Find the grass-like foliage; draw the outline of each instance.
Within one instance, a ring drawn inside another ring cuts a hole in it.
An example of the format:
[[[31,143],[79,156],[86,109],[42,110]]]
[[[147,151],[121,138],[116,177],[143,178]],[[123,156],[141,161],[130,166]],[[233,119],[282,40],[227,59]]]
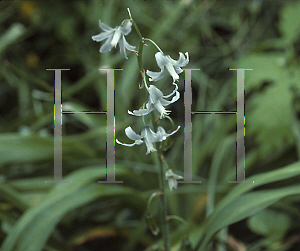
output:
[[[192,114],[192,164],[194,181],[201,180],[201,184],[178,184],[177,189],[166,189],[168,221],[172,251],[188,250],[199,251],[291,251],[300,250],[300,55],[300,1],[166,1],[0,1],[0,251],[94,251],[99,250],[120,251],[165,250],[163,236],[154,229],[150,231],[145,219],[146,209],[150,209],[152,215],[146,215],[148,220],[160,214],[162,209],[158,198],[152,198],[151,207],[147,202],[149,197],[158,191],[158,159],[154,151],[145,156],[145,144],[126,147],[115,143],[115,178],[125,184],[97,184],[106,177],[106,114],[62,114],[62,152],[63,180],[69,180],[73,183],[44,183],[53,179],[54,161],[54,123],[53,119],[54,73],[44,69],[71,69],[62,73],[62,102],[64,111],[106,111],[106,73],[98,68],[123,69],[115,72],[115,137],[121,142],[131,143],[123,131],[130,126],[139,134],[143,126],[151,121],[150,115],[139,118],[128,114],[128,110],[138,110],[146,100],[145,91],[138,88],[143,82],[135,52],[126,50],[128,60],[120,53],[118,47],[106,53],[99,53],[100,44],[90,38],[100,33],[99,20],[113,28],[128,18],[128,7],[142,35],[155,41],[165,54],[178,61],[179,52],[190,54],[188,68],[201,68],[192,72],[192,111],[236,111],[237,79],[236,72],[228,68],[254,68],[245,72],[245,179],[254,183],[231,184],[236,175],[236,114]],[[164,140],[160,149],[169,168],[179,175],[184,177],[184,93],[185,87],[184,72],[177,83],[181,98],[167,107],[176,129],[180,125],[180,131]],[[143,47],[143,67],[154,72],[160,71],[155,59],[156,48],[148,40]],[[174,91],[170,75],[159,80],[157,85],[165,96]],[[125,38],[129,44],[138,47],[140,37],[133,31]],[[159,119],[157,125],[165,128],[167,135],[174,131],[168,119]],[[155,224],[160,227],[165,223],[157,216]],[[154,109],[155,118],[160,117],[160,113]]]

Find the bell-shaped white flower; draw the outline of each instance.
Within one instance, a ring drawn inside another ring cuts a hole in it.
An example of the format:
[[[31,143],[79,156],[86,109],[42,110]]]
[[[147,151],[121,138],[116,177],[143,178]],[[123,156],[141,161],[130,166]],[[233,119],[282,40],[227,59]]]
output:
[[[119,142],[117,138],[116,141],[117,143],[122,145],[131,147],[137,144],[138,145],[145,143],[147,148],[147,150],[146,154],[148,155],[150,152],[157,151],[154,147],[152,143],[156,142],[160,142],[164,140],[168,137],[174,134],[179,130],[180,126],[175,130],[169,134],[165,132],[164,127],[163,129],[160,125],[158,128],[156,134],[149,126],[145,126],[142,130],[140,135],[136,134],[130,126],[125,129],[125,133],[129,139],[131,139],[135,141],[134,143],[130,144],[126,144]]]
[[[173,188],[177,189],[178,182],[176,181],[179,179],[183,179],[183,177],[174,173],[171,169],[168,169],[165,174],[166,180],[168,180],[170,190],[172,191]]]
[[[133,51],[136,47],[131,45],[126,41],[125,36],[127,35],[131,32],[131,28],[132,24],[131,21],[128,21],[124,24],[120,26],[116,26],[115,28],[111,28],[111,27],[103,23],[99,19],[99,24],[100,28],[104,31],[97,35],[93,36],[92,37],[93,40],[99,42],[105,39],[107,39],[105,43],[101,46],[100,51],[101,53],[105,53],[109,51],[119,43],[120,51],[120,52],[127,60],[126,49]]]
[[[183,70],[179,67],[183,67],[186,66],[189,62],[189,57],[188,52],[185,53],[186,57],[186,59],[184,55],[184,54],[180,52],[180,56],[177,62],[168,55],[165,55],[161,52],[156,52],[155,56],[157,63],[161,70],[160,72],[154,72],[147,70],[147,74],[150,78],[149,77],[149,81],[157,81],[162,78],[165,74],[167,70],[172,77],[173,78],[173,82],[178,81],[179,77],[178,73],[179,74],[183,72]]]
[[[178,90],[178,87],[176,83],[172,83],[176,86],[174,91],[170,94],[165,96],[163,94],[156,86],[152,85],[149,86],[148,91],[149,93],[148,98],[148,102],[145,107],[148,109],[143,109],[135,110],[132,112],[128,110],[128,113],[132,115],[139,116],[146,115],[148,114],[155,109],[156,109],[161,113],[160,118],[164,118],[164,115],[168,115],[171,111],[167,110],[163,107],[175,102],[180,98],[180,93],[176,90]],[[171,101],[166,100],[163,98],[168,98],[175,94]]]

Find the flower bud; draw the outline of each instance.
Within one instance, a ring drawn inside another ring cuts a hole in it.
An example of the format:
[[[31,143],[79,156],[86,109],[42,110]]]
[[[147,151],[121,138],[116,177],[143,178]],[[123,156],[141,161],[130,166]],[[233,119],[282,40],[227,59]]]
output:
[[[156,236],[160,231],[160,229],[157,224],[155,217],[152,213],[148,213],[147,215],[146,213],[145,219],[148,226],[152,234]]]

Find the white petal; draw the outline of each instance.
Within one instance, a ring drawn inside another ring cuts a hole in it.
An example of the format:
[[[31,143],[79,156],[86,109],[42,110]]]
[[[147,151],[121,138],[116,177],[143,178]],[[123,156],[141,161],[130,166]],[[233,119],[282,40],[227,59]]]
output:
[[[121,26],[120,28],[123,35],[128,35],[131,31],[131,27],[132,25],[131,21],[127,21],[126,24]]]
[[[125,35],[122,35],[119,41],[120,52],[127,60],[126,49],[130,50],[134,50],[135,48],[135,46],[131,46],[126,40],[124,36]]]
[[[177,67],[174,66],[176,73],[179,74],[183,72],[183,70],[179,67],[175,68]]]
[[[162,99],[163,95],[163,93],[154,85],[150,85],[150,87],[148,89],[149,94],[148,98],[148,102],[151,104],[153,104],[157,102],[158,100]]]
[[[123,38],[124,44],[126,49],[130,50],[134,50],[136,47],[129,44],[126,40],[124,36],[123,35],[124,40]]]
[[[116,46],[120,39],[122,34],[121,30],[119,29],[120,28],[116,29],[113,35],[112,42],[111,40],[111,44],[113,47],[117,47]]]
[[[150,143],[149,141],[145,139],[145,143],[147,148],[146,156],[147,155],[151,152],[157,151],[154,147],[151,141]]]
[[[160,70],[162,71],[160,72],[154,72],[147,70],[146,73],[150,78],[149,77],[149,81],[157,81],[161,79],[165,75],[165,71],[164,68]]]
[[[119,41],[120,52],[127,60],[128,58],[126,52],[125,44],[124,43],[124,39],[125,41],[124,35],[122,35],[120,40]]]
[[[157,142],[156,139],[157,137],[155,132],[153,132],[153,130],[148,126],[147,126],[143,128],[141,132],[141,136],[143,136],[146,144],[146,141],[153,142]]]
[[[100,50],[101,53],[105,53],[109,51],[112,51],[110,50],[114,47],[111,45],[112,36],[111,35],[101,47]]]
[[[102,30],[107,31],[111,31],[114,29],[104,23],[101,22],[101,20],[99,20],[99,26]]]
[[[166,106],[177,101],[180,97],[180,93],[177,91],[176,90],[176,95],[173,97],[171,101],[168,101],[163,99],[161,100],[161,104],[164,106]]]
[[[168,55],[165,56],[169,63],[172,63],[170,64],[175,65],[177,61],[173,59]]]
[[[176,72],[173,65],[169,63],[167,64],[165,65],[167,66],[165,66],[169,73],[172,77],[173,78],[173,82],[177,81],[179,78],[179,76]]]
[[[141,140],[143,137],[135,133],[131,127],[130,126],[125,129],[125,133],[129,139],[136,140]]]
[[[164,116],[165,115],[169,115],[169,114],[171,111],[166,110],[162,105],[160,101],[157,101],[154,105],[158,111],[159,111],[161,115],[160,116],[161,120]]]
[[[168,169],[165,174],[165,178],[167,179],[172,176],[173,176],[174,173],[173,173],[172,169]]]
[[[180,56],[178,60],[174,65],[177,69],[177,67],[182,67],[186,66],[189,62],[189,56],[187,51],[185,54],[187,58],[185,58],[183,53],[180,52],[180,54],[179,52]]]
[[[176,133],[180,128],[180,126],[178,126],[176,130],[175,130],[169,134],[166,134],[167,136],[168,137]]]
[[[175,174],[173,174],[173,175],[176,180],[183,179],[183,177],[179,175]]]
[[[168,63],[169,63],[168,60],[165,55],[164,56],[161,52],[157,52],[155,55],[156,60],[159,67],[162,68]]]
[[[168,98],[174,94],[178,89],[178,85],[175,83],[172,84],[176,86],[174,91],[168,95],[167,96],[163,96],[163,98]]]
[[[164,136],[166,135],[166,133],[163,127],[159,126],[157,130],[157,139],[158,141],[162,141],[166,139],[168,137]]]
[[[107,38],[112,35],[113,31],[108,31],[110,32],[101,32],[100,34],[93,36],[92,37],[93,40],[99,42]]]
[[[118,139],[116,139],[116,141],[117,143],[122,145],[131,147],[137,144],[136,142],[131,144],[125,144],[118,141]]]
[[[176,179],[172,179],[173,185],[174,188],[177,189],[177,186],[178,184]]]
[[[168,137],[174,134],[179,130],[180,126],[178,126],[178,128],[171,133],[169,134],[166,133],[163,127],[159,126],[157,132],[157,139],[158,141],[162,141],[164,140]]]
[[[172,179],[173,178],[169,178],[168,181],[170,190],[172,191],[173,187],[176,188],[177,188],[177,184],[176,180]]]
[[[128,113],[131,115],[140,116],[149,114],[149,113],[155,109],[155,107],[151,105],[149,106],[147,102],[147,109],[143,109],[135,110],[132,112],[128,110]]]

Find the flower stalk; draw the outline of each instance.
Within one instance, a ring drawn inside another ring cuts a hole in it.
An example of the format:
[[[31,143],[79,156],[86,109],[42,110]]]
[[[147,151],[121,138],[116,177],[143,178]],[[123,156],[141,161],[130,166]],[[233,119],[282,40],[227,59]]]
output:
[[[138,61],[139,69],[142,75],[143,75],[144,71],[142,64],[142,56],[144,41],[143,43],[143,38],[136,24],[131,15],[130,9],[128,8],[127,8],[130,18],[135,29],[139,37],[140,41],[139,48],[137,56]]]
[[[162,54],[163,52],[157,44],[152,40],[148,38],[143,38],[144,41],[149,41],[153,44],[154,44],[157,49],[158,49]]]
[[[181,97],[176,83],[179,79],[179,74],[183,72],[182,67],[188,64],[189,60],[188,52],[184,54],[179,51],[179,58],[177,61],[173,59],[168,55],[165,55],[158,45],[150,39],[143,37],[137,25],[133,19],[129,8],[127,8],[130,19],[124,19],[120,26],[113,28],[99,20],[99,27],[104,31],[99,34],[91,37],[94,41],[99,42],[106,40],[99,49],[100,53],[105,53],[119,45],[120,52],[127,60],[126,50],[134,52],[137,57],[138,65],[142,80],[142,85],[138,85],[141,90],[145,85],[146,96],[149,102],[144,102],[143,106],[138,110],[128,111],[129,114],[136,116],[142,116],[144,126],[139,135],[129,126],[125,129],[125,133],[129,139],[135,141],[132,143],[123,143],[116,139],[116,143],[129,147],[145,143],[147,150],[145,154],[147,155],[152,152],[156,152],[156,156],[158,165],[159,191],[151,195],[147,204],[147,212],[145,219],[149,228],[154,235],[158,235],[161,231],[164,245],[163,251],[171,251],[170,233],[168,221],[174,219],[184,222],[180,217],[167,215],[168,211],[166,188],[166,180],[170,189],[177,188],[177,180],[183,178],[175,173],[168,167],[168,163],[164,159],[162,152],[169,148],[172,144],[172,139],[170,136],[176,133],[180,129],[179,125],[176,130],[173,121],[168,115],[171,111],[165,109],[165,106],[169,105],[175,102]],[[145,40],[150,42],[160,51],[155,54],[155,58],[159,68],[160,72],[145,71],[143,67],[143,46],[146,45]],[[175,88],[170,94],[166,95],[154,85],[148,85],[146,75],[148,75],[150,81],[156,82],[168,74],[172,77]],[[160,199],[160,215],[161,221],[160,227],[157,225],[156,216],[150,212],[150,204],[154,197],[159,195]],[[132,24],[140,39],[138,51],[135,50],[135,46],[130,45],[125,38],[131,31]],[[157,125],[162,118],[166,118],[171,122],[173,130],[171,133],[167,133],[163,127]],[[151,113],[152,127],[154,131],[146,124],[144,116]],[[161,115],[156,118],[154,112],[151,111],[157,110]],[[164,144],[160,143],[157,148],[155,142],[164,142]],[[166,99],[171,98],[171,100]]]
[[[156,155],[158,159],[159,167],[158,165],[159,186],[161,194],[160,198],[161,214],[160,213],[161,221],[161,230],[164,243],[165,250],[167,251],[171,251],[170,233],[168,221],[167,223],[167,201],[165,183],[165,174],[161,158],[159,156],[163,155],[162,154],[161,150],[158,146],[157,150]],[[143,69],[142,58],[142,57],[144,42],[143,38],[138,28],[131,15],[129,8],[127,9],[133,25],[140,39],[140,43],[137,57],[138,59],[139,69],[142,75],[143,81],[145,85],[147,90],[148,90],[147,80],[145,74],[145,70]],[[154,131],[157,131],[157,125],[155,116],[153,112],[152,111],[151,115]]]
[[[171,219],[176,220],[180,222],[185,225],[187,225],[187,222],[183,219],[180,217],[176,215],[169,215],[167,218],[168,221],[173,220]]]
[[[166,188],[164,178],[164,169],[162,163],[162,159],[158,156],[161,156],[162,155],[161,150],[158,146],[157,155],[159,166],[159,181],[160,191],[163,193],[161,197],[160,196],[161,212],[161,229],[163,237],[164,243],[164,244],[166,251],[171,251],[170,234],[169,225],[167,221],[167,215],[168,217],[167,210],[167,203]]]

